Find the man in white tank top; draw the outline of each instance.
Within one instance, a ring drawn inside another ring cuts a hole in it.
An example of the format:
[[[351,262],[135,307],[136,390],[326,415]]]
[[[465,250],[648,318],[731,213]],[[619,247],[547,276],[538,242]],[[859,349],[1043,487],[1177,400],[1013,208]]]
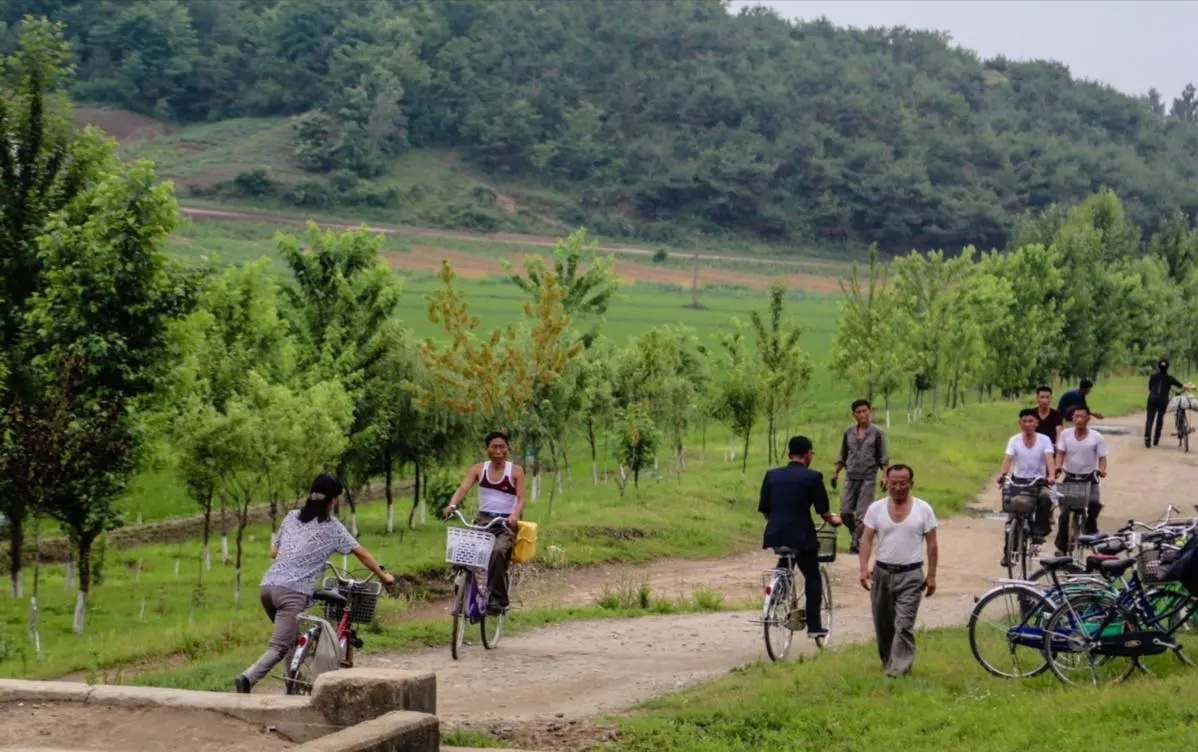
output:
[[[489,529],[496,537],[490,563],[488,612],[494,614],[507,610],[509,603],[507,574],[519,521],[525,504],[524,483],[524,469],[508,460],[509,442],[506,434],[496,431],[487,435],[483,441],[490,461],[473,465],[443,512],[444,517],[450,516],[477,482],[479,489],[479,513],[474,520],[473,525],[485,525],[497,518],[504,518],[507,524],[497,524]]]
[[[915,656],[914,626],[921,598],[925,591],[929,598],[935,591],[938,559],[937,520],[932,507],[926,502],[911,495],[913,472],[907,465],[897,464],[889,467],[886,476],[888,496],[871,504],[865,515],[859,560],[861,585],[871,592],[871,603],[879,654],[886,674],[893,677],[909,674]],[[872,573],[869,568],[870,555],[876,552],[876,561]],[[927,548],[927,574],[923,572],[925,539]]]

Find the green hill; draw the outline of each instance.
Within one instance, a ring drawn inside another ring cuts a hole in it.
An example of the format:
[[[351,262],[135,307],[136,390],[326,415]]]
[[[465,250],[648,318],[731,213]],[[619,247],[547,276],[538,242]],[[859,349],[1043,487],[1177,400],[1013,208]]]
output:
[[[1074,77],[1058,63],[983,60],[937,33],[903,28],[850,30],[824,22],[792,23],[760,9],[733,16],[719,0],[438,2],[399,0],[353,3],[336,0],[156,0],[139,3],[62,0],[11,0],[0,6],[0,47],[16,43],[10,26],[24,13],[43,13],[65,22],[79,61],[75,97],[185,125],[172,143],[143,148],[173,171],[220,180],[190,180],[194,190],[225,198],[322,207],[365,207],[394,219],[484,229],[586,224],[602,235],[662,243],[704,235],[851,250],[875,241],[884,250],[1004,246],[1016,214],[1055,203],[1070,204],[1104,187],[1115,188],[1135,223],[1153,229],[1176,210],[1198,213],[1198,98],[1191,86],[1167,110],[1157,92],[1140,100]],[[186,158],[187,140],[218,139],[227,159]]]

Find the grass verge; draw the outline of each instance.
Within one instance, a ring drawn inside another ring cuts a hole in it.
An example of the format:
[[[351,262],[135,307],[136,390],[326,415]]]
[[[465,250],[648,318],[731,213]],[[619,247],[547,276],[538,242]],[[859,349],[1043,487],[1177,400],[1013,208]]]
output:
[[[1134,676],[1128,683],[1097,688],[1066,687],[1049,674],[1031,680],[1008,681],[989,676],[972,658],[963,628],[921,632],[917,638],[919,654],[912,677],[896,681],[883,677],[873,644],[855,645],[803,660],[780,664],[756,663],[731,672],[726,678],[646,703],[637,713],[617,718],[621,739],[606,748],[614,752],[772,752],[785,749],[848,752],[884,749],[989,752],[1009,752],[1013,750],[1186,749],[1198,741],[1195,711],[1183,700],[1194,689],[1195,673],[1182,669],[1174,657],[1160,663],[1156,676]]]

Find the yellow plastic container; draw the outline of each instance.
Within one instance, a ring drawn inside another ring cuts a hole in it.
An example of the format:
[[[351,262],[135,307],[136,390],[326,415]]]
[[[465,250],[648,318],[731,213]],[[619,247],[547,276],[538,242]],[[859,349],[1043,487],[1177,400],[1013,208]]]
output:
[[[536,553],[537,523],[521,520],[518,524],[518,530],[512,553],[512,562],[518,564],[524,563],[533,559]]]

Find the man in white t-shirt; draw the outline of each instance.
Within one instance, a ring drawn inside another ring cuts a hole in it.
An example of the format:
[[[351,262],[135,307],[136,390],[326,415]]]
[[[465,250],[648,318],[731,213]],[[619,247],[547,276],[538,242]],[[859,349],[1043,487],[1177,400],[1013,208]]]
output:
[[[1091,478],[1096,474],[1099,478],[1106,478],[1108,447],[1104,439],[1097,431],[1087,428],[1091,413],[1084,405],[1074,408],[1072,419],[1073,427],[1063,430],[1058,441],[1056,463],[1059,472],[1065,472],[1065,480],[1083,480]],[[1091,486],[1085,518],[1084,531],[1091,534],[1098,532],[1097,521],[1102,505],[1098,481],[1094,480]],[[1058,557],[1068,550],[1068,523],[1064,509],[1060,516],[1056,541]]]
[[[1008,476],[1019,488],[1013,490],[1013,495],[1004,494],[1003,511],[1009,514],[1025,513],[1035,507],[1034,543],[1043,543],[1051,531],[1052,500],[1047,486],[1055,483],[1054,456],[1053,442],[1045,435],[1037,431],[1039,420],[1037,409],[1029,408],[1020,411],[1019,418],[1021,432],[1010,437],[1005,451],[998,480],[998,486],[1002,489]],[[1007,554],[1008,547],[1004,541],[1004,552],[1001,566],[1008,567]]]
[[[885,673],[892,678],[909,674],[915,657],[914,625],[922,595],[932,596],[936,587],[935,579],[938,560],[937,520],[931,505],[911,495],[913,472],[907,465],[895,464],[886,471],[887,497],[871,504],[864,517],[860,554],[860,584],[871,593],[871,603],[878,649]],[[923,570],[925,539],[927,554],[927,574]],[[873,570],[869,568],[871,553],[876,553]]]

